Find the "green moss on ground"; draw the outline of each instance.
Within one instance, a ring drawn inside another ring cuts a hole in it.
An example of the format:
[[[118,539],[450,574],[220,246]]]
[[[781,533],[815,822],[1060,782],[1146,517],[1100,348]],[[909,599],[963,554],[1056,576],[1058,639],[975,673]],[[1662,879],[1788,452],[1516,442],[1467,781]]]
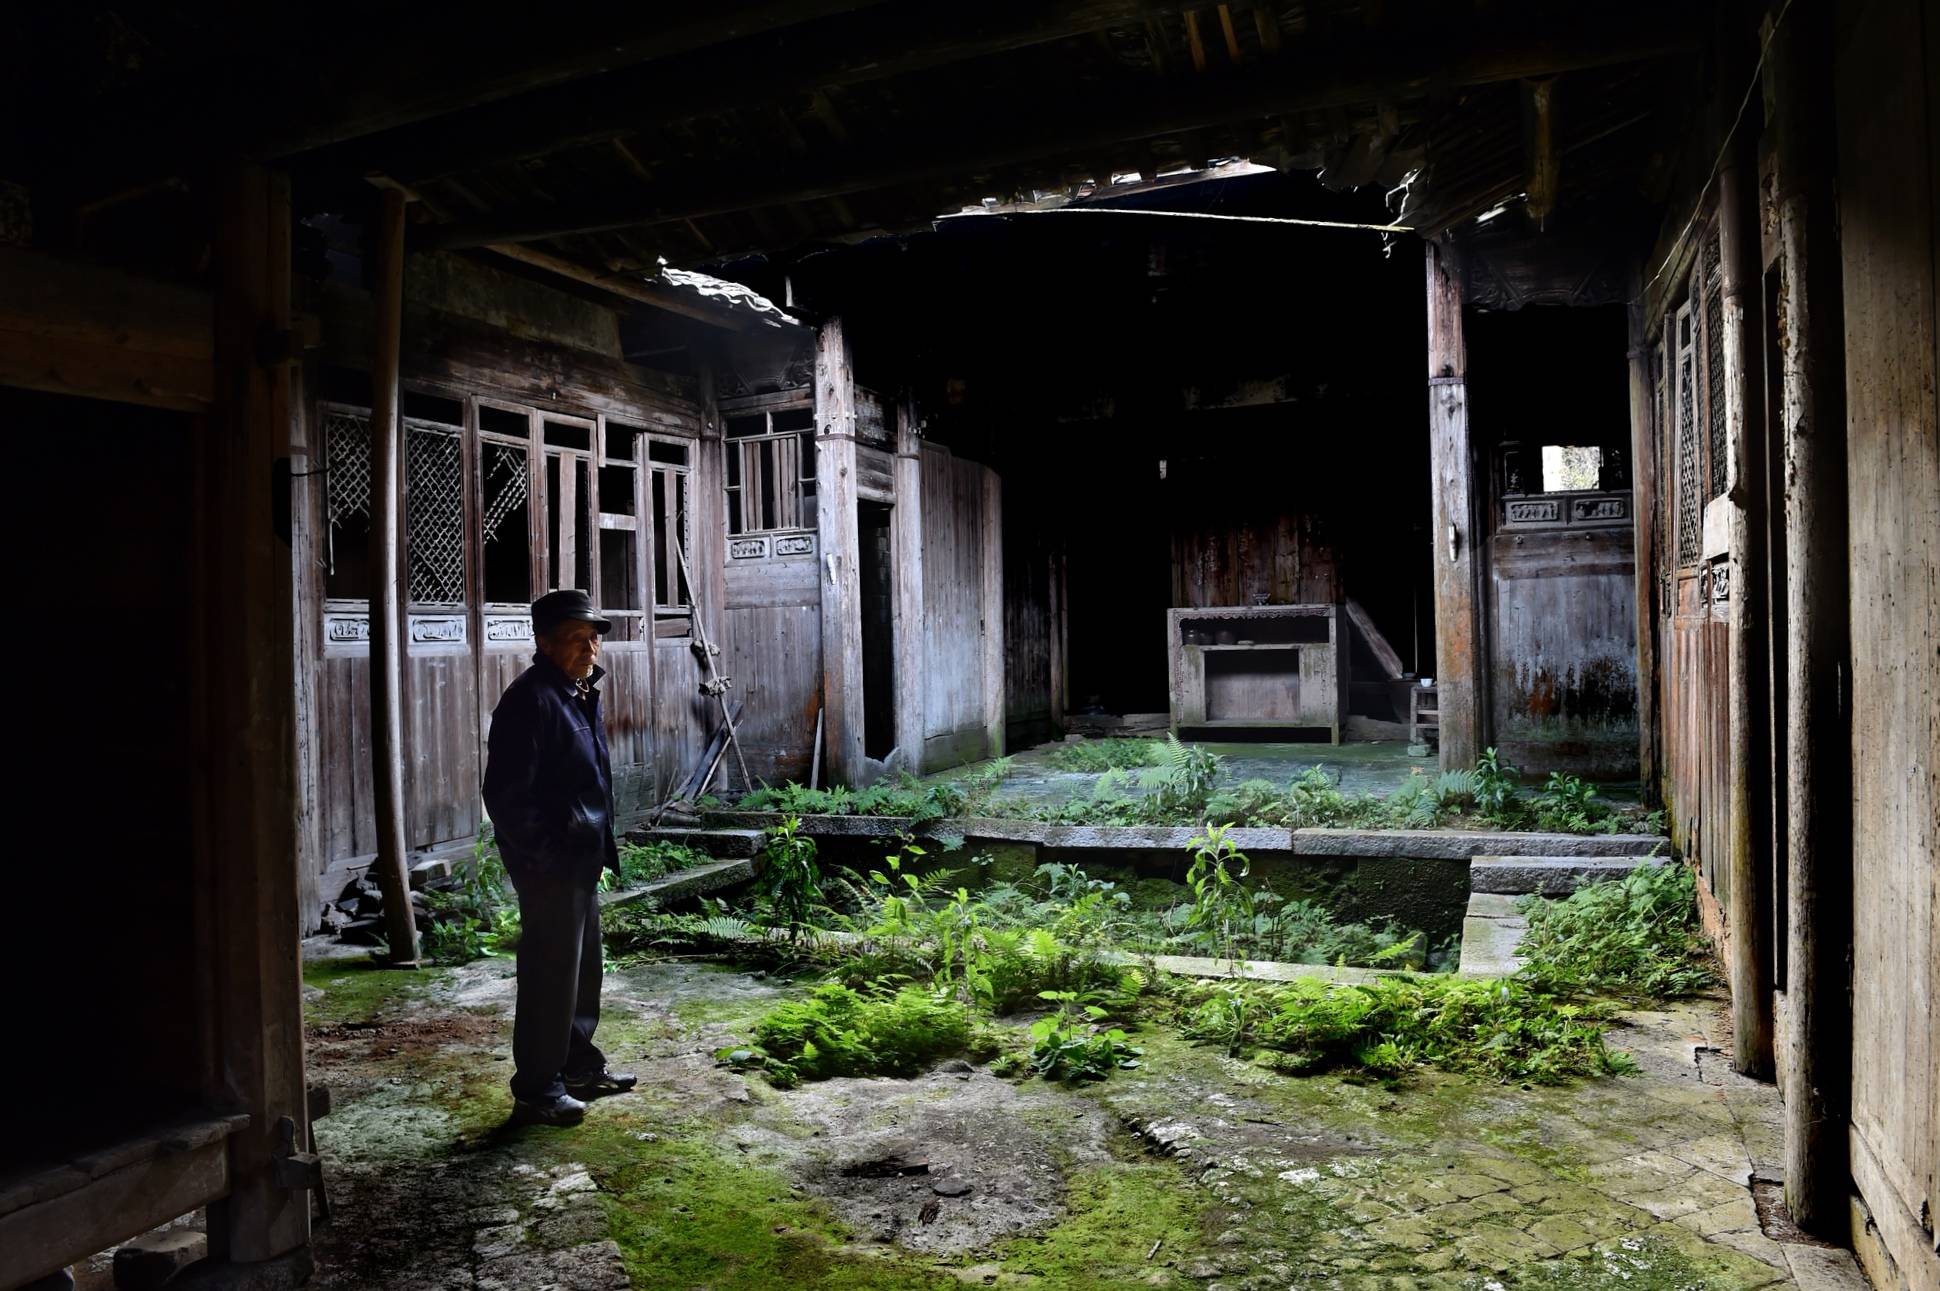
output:
[[[403,1007],[449,979],[450,973],[442,968],[410,969],[386,968],[364,958],[336,958],[308,962],[303,965],[303,983],[324,993],[305,1000],[305,1020],[313,1025],[377,1020],[397,1015]]]
[[[1174,1163],[1156,1161],[1116,1163],[1085,1168],[1071,1176],[1067,1201],[1069,1215],[1040,1237],[1017,1240],[1002,1249],[999,1258],[1003,1272],[1041,1280],[1041,1285],[1073,1291],[1112,1291],[1132,1285],[1182,1286],[1191,1284],[1179,1267],[1205,1246],[1208,1195],[1190,1185]]]

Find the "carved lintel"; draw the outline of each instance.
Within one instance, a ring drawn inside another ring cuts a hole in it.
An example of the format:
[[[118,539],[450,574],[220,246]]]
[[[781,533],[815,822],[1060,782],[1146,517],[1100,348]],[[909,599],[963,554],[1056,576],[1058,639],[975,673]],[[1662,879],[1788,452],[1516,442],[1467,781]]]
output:
[[[464,644],[467,639],[466,618],[462,615],[410,615],[408,622],[408,633],[410,641],[415,644]]]
[[[1508,524],[1540,524],[1557,523],[1562,520],[1560,502],[1555,499],[1510,500],[1506,505],[1506,520]]]
[[[529,643],[534,640],[530,617],[523,615],[488,616],[484,624],[485,638],[488,643]]]
[[[325,615],[324,622],[325,642],[332,645],[366,645],[370,639],[369,617],[367,613],[332,612]]]
[[[1579,497],[1572,500],[1571,521],[1578,522],[1622,521],[1629,518],[1629,495],[1607,495],[1602,496]]]

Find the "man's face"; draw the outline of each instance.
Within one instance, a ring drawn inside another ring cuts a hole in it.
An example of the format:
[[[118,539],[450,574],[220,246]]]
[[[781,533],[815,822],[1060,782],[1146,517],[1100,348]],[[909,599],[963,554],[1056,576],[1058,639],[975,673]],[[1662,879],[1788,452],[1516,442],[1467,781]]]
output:
[[[537,640],[538,647],[548,659],[575,681],[582,680],[590,675],[599,658],[601,637],[593,625],[582,621],[569,620],[558,625]]]

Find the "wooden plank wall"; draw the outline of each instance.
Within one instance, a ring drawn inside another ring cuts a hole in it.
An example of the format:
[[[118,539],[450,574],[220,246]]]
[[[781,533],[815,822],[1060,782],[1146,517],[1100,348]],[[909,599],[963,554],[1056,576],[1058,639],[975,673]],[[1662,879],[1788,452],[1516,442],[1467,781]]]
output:
[[[1940,1258],[1934,1251],[1936,1216],[1940,1216],[1940,815],[1940,421],[1935,385],[1940,379],[1940,258],[1935,248],[1940,137],[1940,23],[1930,6],[1876,1],[1861,7],[1836,71],[1846,381],[1852,681],[1853,878],[1852,1173],[1905,1280],[1913,1287],[1940,1285]]]
[[[1686,860],[1695,862],[1708,889],[1703,898],[1711,905],[1706,921],[1715,929],[1720,926],[1719,913],[1729,918],[1729,673],[1730,651],[1729,627],[1721,610],[1710,603],[1695,571],[1691,569],[1674,580],[1674,607],[1661,638],[1667,645],[1663,666],[1664,745],[1671,784],[1673,843]]]
[[[733,693],[746,705],[738,730],[751,773],[772,783],[809,781],[816,719],[822,702],[822,634],[819,562],[814,554],[729,563],[725,573],[726,671],[735,678]]]
[[[985,676],[986,628],[1002,629],[998,607],[985,605],[984,553],[994,536],[987,533],[986,494],[989,468],[957,459],[943,446],[926,442],[922,450],[922,497],[924,605],[924,747],[920,766],[925,771],[987,756],[990,746],[986,686],[1002,687],[1002,676]]]
[[[1489,562],[1493,725],[1497,745],[1507,760],[1529,772],[1564,771],[1625,779],[1636,774],[1638,743],[1635,631],[1635,568],[1630,527],[1498,533],[1491,538]]]
[[[694,475],[696,550],[691,555],[714,633],[726,638],[720,586],[719,477],[702,448],[707,393],[673,388],[662,376],[596,354],[567,351],[443,321],[423,323],[406,358],[406,384],[433,388],[458,400],[472,393],[588,418],[603,415],[689,440],[699,464]],[[406,642],[406,841],[414,851],[464,846],[483,820],[479,793],[492,708],[504,690],[531,662],[530,642],[485,643],[474,586],[464,645]],[[613,645],[605,652],[604,704],[615,771],[616,806],[623,820],[636,818],[691,769],[719,716],[698,694],[698,662],[684,639]],[[314,753],[319,819],[308,865],[319,875],[317,896],[327,902],[374,853],[368,650],[361,642],[330,643],[314,632],[305,634],[314,678]],[[300,560],[318,561],[324,533],[317,480],[303,495]],[[332,320],[331,352],[346,361],[357,357],[345,338],[359,327],[354,313]],[[316,580],[306,580],[298,613],[318,618],[324,613]],[[312,402],[299,441],[317,448],[319,413]],[[476,559],[476,503],[467,499],[468,564]],[[560,383],[534,400],[534,382],[555,380]],[[467,490],[477,489],[476,475],[467,471]]]
[[[1340,589],[1337,555],[1312,515],[1292,512],[1252,517],[1231,517],[1209,507],[1197,517],[1175,523],[1173,539],[1173,607],[1188,608],[1249,605],[1262,593],[1274,604],[1322,604],[1337,601]]]

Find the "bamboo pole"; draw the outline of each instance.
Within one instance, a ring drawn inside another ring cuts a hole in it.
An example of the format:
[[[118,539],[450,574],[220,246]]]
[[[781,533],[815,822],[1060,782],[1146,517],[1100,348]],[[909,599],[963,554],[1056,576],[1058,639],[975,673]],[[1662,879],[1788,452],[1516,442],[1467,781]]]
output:
[[[755,783],[749,772],[743,751],[739,743],[737,729],[726,699],[726,685],[720,677],[714,663],[715,648],[708,639],[700,610],[696,604],[693,614],[695,646],[702,659],[707,678],[703,690],[712,694],[718,701],[727,733],[727,743],[733,747],[743,778],[744,790],[754,790]],[[670,534],[669,539],[679,560],[681,572],[691,592],[696,586],[683,549],[677,537]]]
[[[370,571],[373,583],[369,617],[371,650],[371,738],[377,854],[372,866],[383,898],[390,957],[394,964],[416,966],[420,961],[406,865],[407,843],[404,821],[403,735],[403,613],[400,584],[400,502],[402,490],[400,400],[399,392],[405,197],[400,191],[381,192],[373,268],[374,345],[372,366]]]

